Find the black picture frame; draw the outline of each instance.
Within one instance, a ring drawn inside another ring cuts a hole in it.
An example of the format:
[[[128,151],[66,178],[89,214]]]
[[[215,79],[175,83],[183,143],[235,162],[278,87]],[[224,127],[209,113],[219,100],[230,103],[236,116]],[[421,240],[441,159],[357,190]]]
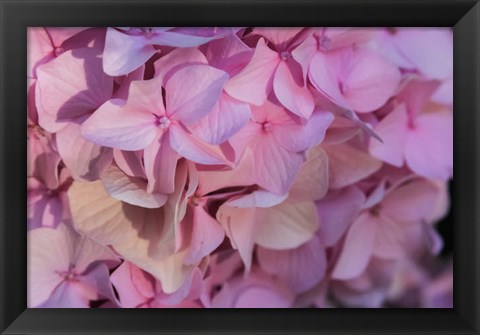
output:
[[[1,49],[0,114],[0,253],[0,334],[54,334],[65,333],[88,334],[138,334],[142,333],[169,334],[205,334],[210,333],[233,334],[315,334],[319,333],[370,334],[479,334],[480,330],[480,250],[479,194],[480,92],[480,3],[470,0],[394,0],[319,1],[269,0],[166,0],[162,1],[130,0],[76,0],[72,1],[44,0],[0,0]],[[32,26],[160,26],[443,26],[454,27],[454,150],[455,174],[452,190],[454,235],[454,309],[300,309],[277,310],[113,309],[26,309],[27,268],[26,263],[26,138],[25,134],[26,114],[26,27]]]

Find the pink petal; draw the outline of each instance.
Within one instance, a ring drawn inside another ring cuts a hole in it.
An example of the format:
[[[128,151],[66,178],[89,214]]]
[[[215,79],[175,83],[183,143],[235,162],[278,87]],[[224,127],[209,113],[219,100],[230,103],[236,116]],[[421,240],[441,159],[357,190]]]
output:
[[[383,201],[381,205],[382,213],[398,222],[419,222],[425,220],[431,214],[439,194],[439,189],[435,185],[428,181],[419,180],[415,180],[388,193]]]
[[[212,66],[227,72],[231,77],[239,73],[248,63],[252,57],[254,51],[248,47],[236,34],[232,34],[227,37],[210,42],[205,51],[205,56],[208,60],[208,63]]]
[[[42,135],[41,131],[33,130],[28,129],[27,138],[27,148],[28,154],[27,171],[27,175],[38,179],[46,186],[51,189],[57,188],[59,184],[58,175],[58,167],[61,159],[58,153],[54,150],[52,146],[54,142],[53,137]]]
[[[67,122],[90,113],[111,97],[113,90],[113,79],[103,73],[99,50],[91,48],[84,48],[65,52],[54,60],[37,68],[36,101],[40,125],[45,129],[51,132],[56,132]]]
[[[280,61],[274,75],[273,88],[276,96],[280,103],[293,113],[305,119],[309,119],[314,109],[314,101],[312,96],[305,84],[297,82],[291,72],[292,71],[285,61]]]
[[[184,49],[176,49],[164,56],[157,60],[154,65],[155,67],[155,77],[160,77],[162,80],[163,86],[175,72],[184,67],[196,64],[208,64],[207,60],[201,51],[196,48],[186,48]]]
[[[193,65],[182,68],[173,74],[165,85],[167,110],[167,115],[187,125],[194,123],[211,112],[218,100],[223,89],[224,84],[228,80],[228,76],[225,72],[203,64],[201,65]]]
[[[255,173],[257,183],[267,190],[277,194],[283,194],[287,193],[300,169],[303,162],[303,155],[298,153],[291,152],[281,147],[275,139],[271,136],[264,136],[255,143],[254,151]]]
[[[397,223],[387,218],[382,215],[382,216],[377,223],[376,229],[375,240],[375,244],[373,254],[377,257],[381,259],[391,259],[395,260],[400,258],[400,257],[404,256],[404,249],[403,245],[405,236],[401,226]]]
[[[176,28],[172,30],[165,31],[158,28],[153,28],[154,32],[151,38],[151,42],[152,44],[183,48],[188,47],[195,47],[209,42],[215,39],[220,38],[231,32],[226,30],[222,31],[218,34],[211,34],[209,31],[209,34],[205,36],[193,34],[186,28],[180,27],[182,28]],[[204,28],[194,28],[196,31],[200,29],[206,29]]]
[[[229,238],[233,248],[238,250],[245,267],[246,272],[250,271],[252,260],[252,256],[254,244],[253,237],[255,233],[255,208],[242,208],[230,207],[227,202],[219,208],[216,217],[218,221],[222,224],[226,234]]]
[[[153,277],[149,277],[146,273],[131,263],[125,261],[112,273],[111,278],[112,283],[115,287],[118,293],[121,306],[124,308],[135,308],[144,303],[154,296],[155,294],[153,283]]]
[[[366,213],[359,215],[359,217],[350,228],[346,237],[343,249],[332,273],[332,278],[336,279],[345,280],[356,278],[363,273],[366,269],[373,252],[376,229],[375,221],[374,218]]]
[[[28,256],[29,272],[27,277],[28,281],[28,307],[36,307],[47,301],[50,296],[58,285],[64,280],[58,273],[68,270],[73,251],[73,245],[67,242],[63,234],[63,229],[60,225],[59,230],[48,228],[40,228],[32,230],[28,234]]]
[[[451,178],[453,171],[453,118],[450,113],[436,112],[420,115],[415,121],[415,128],[410,132],[406,141],[405,152],[405,158],[408,166],[416,173],[427,178],[445,180]]]
[[[192,222],[189,223],[192,225],[191,238],[189,246],[189,250],[184,261],[187,264],[196,264],[204,257],[213,252],[223,241],[225,235],[224,231],[217,221],[208,214],[205,209],[200,206],[194,206],[192,209]]]
[[[320,226],[318,231],[318,235],[321,239],[322,243],[325,247],[330,247],[336,245],[357,216],[360,211],[365,200],[365,197],[361,191],[355,187],[348,187],[330,195],[326,198],[316,203]]]
[[[89,118],[82,124],[81,135],[87,140],[102,146],[134,151],[146,148],[154,139],[159,130],[155,123],[155,116],[145,110],[135,109],[136,106],[131,106],[127,100],[126,105],[123,100],[112,99],[108,101],[104,104]]]
[[[123,172],[129,176],[134,177],[146,178],[144,168],[142,162],[143,155],[143,151],[139,150],[140,151],[122,151],[117,149],[113,149],[113,156],[116,164]]]
[[[111,76],[118,76],[128,74],[141,66],[151,57],[157,52],[151,45],[150,46],[144,36],[134,36],[126,34],[113,28],[108,28],[105,43],[103,62],[103,70]]]
[[[48,62],[55,58],[54,49],[51,41],[45,28],[41,27],[29,27],[27,30],[27,78],[36,78],[36,68],[40,65]]]
[[[148,186],[147,191],[150,193],[157,193],[170,194],[174,192],[175,171],[176,169],[178,156],[171,146],[168,134],[164,136],[158,135],[152,143],[145,148],[144,153],[145,174],[146,174],[148,181]]]
[[[211,112],[201,119],[191,127],[190,127],[193,133],[203,140],[211,144],[219,144],[224,142],[227,140],[243,127],[250,119],[250,106],[247,104],[234,99],[225,94],[221,94],[220,98]]]
[[[411,62],[412,62],[419,71],[428,78],[437,79],[441,79],[451,77],[453,72],[453,35],[449,28],[407,28],[399,30],[394,38],[395,44],[402,54]]]
[[[259,248],[257,252],[258,260],[261,267],[270,274],[278,276],[286,282],[292,290],[298,293],[307,291],[312,288],[321,281],[325,274],[327,263],[327,259],[320,240],[314,236],[311,240],[295,249],[285,250],[271,250],[263,248]]]
[[[198,192],[203,195],[207,194],[214,191],[233,186],[246,186],[255,184],[254,167],[251,150],[247,150],[237,163],[237,164],[233,169],[222,171],[200,171],[199,174],[200,182]]]
[[[260,39],[255,50],[253,57],[246,67],[226,83],[225,88],[226,92],[231,96],[239,100],[258,106],[263,105],[272,89],[273,74],[280,60],[278,53],[275,52],[268,48],[264,40]]]
[[[105,170],[111,163],[113,155],[112,149],[99,146],[83,139],[81,135],[81,126],[74,123],[70,123],[55,134],[58,151],[63,161],[74,179],[88,181],[98,180]]]
[[[312,36],[310,36],[307,38],[291,52],[293,59],[300,64],[301,68],[302,68],[303,80],[306,84],[311,60],[317,50],[317,40]]]
[[[328,46],[328,50],[340,49],[341,48],[346,48],[365,43],[374,38],[377,32],[376,29],[368,28],[362,28],[356,27],[354,28],[325,28],[324,34],[330,41]]]
[[[345,108],[349,108],[349,103],[343,96],[338,84],[339,80],[339,69],[331,63],[329,58],[337,56],[328,56],[322,53],[318,52],[314,54],[311,60],[309,71],[309,78],[312,84],[316,89],[338,105]]]
[[[297,35],[303,28],[297,27],[279,27],[271,28],[255,27],[252,33],[262,36],[277,46],[285,45]]]
[[[305,124],[300,124],[294,121],[293,119],[289,122],[277,127],[272,127],[272,133],[275,138],[284,148],[294,152],[304,151],[322,142],[325,136],[325,132],[333,120],[333,116],[330,112],[320,111],[316,111]]]
[[[344,96],[353,110],[359,112],[369,112],[377,109],[384,105],[393,94],[399,85],[401,77],[399,70],[385,59],[372,51],[363,50],[355,52],[350,64],[351,68],[345,79],[344,86]]]
[[[197,163],[211,165],[219,164],[220,165],[230,165],[228,157],[226,157],[224,152],[221,147],[205,143],[198,139],[194,136],[178,126],[171,126],[169,129],[169,135],[171,147],[180,155]]]
[[[57,287],[56,287],[51,296],[45,303],[36,307],[45,308],[89,308],[89,301],[95,299],[95,293],[85,288],[81,283],[77,283],[64,281]]]
[[[383,143],[374,140],[370,140],[369,151],[371,155],[388,163],[398,167],[402,166],[404,162],[404,149],[407,138],[407,128],[408,118],[405,105],[398,105],[398,106],[374,127],[374,130],[378,135],[382,139]]]

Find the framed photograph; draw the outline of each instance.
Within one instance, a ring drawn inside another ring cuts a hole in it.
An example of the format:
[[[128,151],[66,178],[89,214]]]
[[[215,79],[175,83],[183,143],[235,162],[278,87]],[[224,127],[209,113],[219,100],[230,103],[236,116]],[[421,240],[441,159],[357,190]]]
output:
[[[1,0],[1,55],[0,277],[0,333],[5,334],[56,333],[399,333],[479,334],[480,283],[479,163],[480,5],[475,1],[336,1],[245,1],[25,1]]]

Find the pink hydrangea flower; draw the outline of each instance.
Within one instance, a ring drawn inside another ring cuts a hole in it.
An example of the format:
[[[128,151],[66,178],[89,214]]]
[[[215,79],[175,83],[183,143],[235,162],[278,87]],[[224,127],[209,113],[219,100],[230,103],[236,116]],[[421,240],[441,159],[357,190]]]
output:
[[[448,185],[453,176],[452,30],[444,28],[340,28],[318,27],[267,28],[171,27],[28,28],[27,109],[28,159],[27,163],[29,264],[28,269],[28,307],[181,308],[404,307],[451,307],[453,299],[451,261],[437,257],[444,245],[436,225],[449,211]]]

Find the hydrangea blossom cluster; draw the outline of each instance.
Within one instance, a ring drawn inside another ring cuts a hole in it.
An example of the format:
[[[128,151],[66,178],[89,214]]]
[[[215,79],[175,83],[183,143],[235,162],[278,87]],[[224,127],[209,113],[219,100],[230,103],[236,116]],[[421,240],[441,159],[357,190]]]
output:
[[[121,28],[29,28],[28,33],[28,274],[28,307],[182,308],[303,307],[450,307],[452,302],[452,267],[438,257],[443,242],[434,225],[449,211],[448,182],[453,175],[452,62],[452,33],[449,29],[377,28]]]

